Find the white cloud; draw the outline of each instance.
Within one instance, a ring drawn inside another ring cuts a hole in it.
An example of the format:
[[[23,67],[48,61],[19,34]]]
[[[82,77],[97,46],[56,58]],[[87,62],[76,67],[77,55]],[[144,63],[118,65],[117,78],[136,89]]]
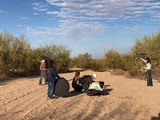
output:
[[[33,28],[29,26],[27,26],[25,30],[27,34],[35,37],[36,36],[40,36],[46,38],[44,39],[53,40],[70,41],[70,40],[79,41],[86,41],[91,40],[90,37],[90,36],[95,35],[101,33],[107,28],[103,26],[103,25],[99,23],[95,23],[79,22],[80,23],[68,21],[63,21],[59,26],[59,27],[54,29],[49,27],[43,27]]]
[[[18,27],[22,27],[22,25],[18,25],[20,24],[16,25]]]
[[[0,13],[4,13],[4,11],[2,10],[0,10]]]
[[[47,2],[48,3],[53,6],[60,7],[60,11],[59,15],[57,12],[58,17],[61,17],[65,19],[69,18],[78,19],[81,17],[89,20],[94,20],[94,18],[99,19],[106,19],[109,17],[116,17],[118,18],[124,15],[127,17],[128,16],[133,15],[139,17],[143,15],[145,13],[147,14],[146,10],[149,9],[153,10],[153,9],[157,8],[157,10],[160,6],[160,2],[158,2],[150,0],[125,0],[127,1],[121,0],[91,0],[93,1],[87,0],[46,0]],[[130,15],[125,15],[127,14],[129,14]]]
[[[39,14],[37,13],[33,13],[33,15],[37,16]]]
[[[47,11],[49,9],[43,8],[33,7],[34,10],[41,11]]]
[[[160,9],[160,5],[155,5],[157,6],[153,6],[146,8],[149,9]]]
[[[35,36],[41,36],[51,40],[78,40],[80,41],[89,40],[91,37],[93,35],[102,33],[106,28],[106,22],[112,22],[116,21],[116,22],[121,19],[130,20],[132,20],[131,24],[142,19],[144,19],[144,17],[158,19],[160,18],[159,10],[160,4],[160,2],[149,0],[46,0],[47,4],[46,3],[38,2],[32,3],[33,7],[33,9],[38,11],[38,13],[34,13],[34,15],[38,15],[40,11],[44,13],[45,10],[46,15],[61,18],[56,21],[60,24],[59,25],[56,29],[43,27],[37,28],[27,27],[26,31],[27,31],[28,34]],[[134,27],[128,28],[127,29],[137,30],[140,27],[136,24],[134,24]],[[53,19],[48,19],[55,21]]]
[[[30,19],[27,17],[23,17],[19,18],[22,20]]]
[[[37,11],[42,11],[40,12],[44,11],[47,11],[48,9],[48,5],[42,2],[33,2],[35,3],[30,3],[34,6],[33,9]]]
[[[34,2],[30,4],[32,4],[32,5],[43,8],[48,6],[48,5],[42,2]]]
[[[47,14],[53,14],[51,15],[58,14],[60,13],[57,11],[47,11]]]
[[[160,19],[160,13],[155,13],[157,14],[151,16],[154,18]]]
[[[0,10],[0,13],[4,13],[7,14],[9,12],[2,10]]]

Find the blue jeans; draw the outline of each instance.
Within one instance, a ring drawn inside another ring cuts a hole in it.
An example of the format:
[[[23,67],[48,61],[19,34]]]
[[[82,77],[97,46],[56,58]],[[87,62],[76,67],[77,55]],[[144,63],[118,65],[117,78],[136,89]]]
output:
[[[44,78],[45,82],[45,84],[47,84],[45,75],[45,71],[41,70],[41,76],[39,81],[39,85],[43,84],[42,83],[42,79]]]
[[[47,93],[49,98],[52,99],[53,99],[53,95],[55,90],[55,83],[53,82],[48,82],[48,92]]]
[[[89,88],[89,86],[87,86],[86,88],[85,86],[83,93],[87,93]]]
[[[147,70],[147,86],[153,86],[152,78],[151,74],[151,70]]]

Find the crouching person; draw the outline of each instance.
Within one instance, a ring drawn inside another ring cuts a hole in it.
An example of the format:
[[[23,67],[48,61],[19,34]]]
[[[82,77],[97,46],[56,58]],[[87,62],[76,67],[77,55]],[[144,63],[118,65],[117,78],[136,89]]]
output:
[[[47,96],[48,94],[48,99],[53,99],[54,97],[53,96],[55,89],[55,85],[57,81],[60,77],[57,73],[54,67],[54,62],[52,59],[49,63],[48,67],[50,68],[47,69],[46,78],[47,76],[46,80],[48,84],[48,89]]]
[[[91,74],[93,75],[86,75],[81,79],[84,79],[84,82],[82,84],[83,89],[84,89],[83,93],[87,93],[89,88],[92,83],[95,78],[96,80],[96,74]]]
[[[82,91],[83,88],[79,83],[80,76],[79,78],[80,74],[80,72],[79,71],[75,73],[75,77],[74,77],[72,82],[72,86],[74,89],[74,90],[79,92]]]
[[[92,82],[92,84],[91,84],[87,93],[87,95],[91,96],[96,95],[104,95],[103,86],[104,86],[104,82],[100,82],[102,81],[98,82]]]

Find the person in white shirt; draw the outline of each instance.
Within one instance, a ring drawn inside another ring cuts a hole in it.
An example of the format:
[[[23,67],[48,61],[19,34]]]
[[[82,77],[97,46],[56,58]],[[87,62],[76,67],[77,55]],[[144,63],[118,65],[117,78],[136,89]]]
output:
[[[147,71],[147,86],[153,86],[152,78],[151,73],[151,62],[150,58],[147,57],[145,60],[141,58],[142,61],[146,63],[146,67],[144,67]]]

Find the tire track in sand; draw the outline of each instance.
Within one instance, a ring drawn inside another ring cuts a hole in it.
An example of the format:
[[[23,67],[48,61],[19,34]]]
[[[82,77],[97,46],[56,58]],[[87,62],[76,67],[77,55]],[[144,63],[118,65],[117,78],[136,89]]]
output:
[[[30,93],[27,95],[15,100],[16,101],[13,101],[8,104],[1,107],[0,110],[2,110],[5,112],[1,112],[0,118],[3,117],[1,118],[5,118],[5,116],[8,116],[10,118],[14,118],[15,114],[17,116],[18,113],[21,117],[21,113],[23,113],[24,114],[27,109],[28,108],[32,106],[34,107],[35,103],[39,103],[42,98],[44,98],[44,97],[46,94],[46,89],[44,88],[40,88],[35,91],[31,93]]]

